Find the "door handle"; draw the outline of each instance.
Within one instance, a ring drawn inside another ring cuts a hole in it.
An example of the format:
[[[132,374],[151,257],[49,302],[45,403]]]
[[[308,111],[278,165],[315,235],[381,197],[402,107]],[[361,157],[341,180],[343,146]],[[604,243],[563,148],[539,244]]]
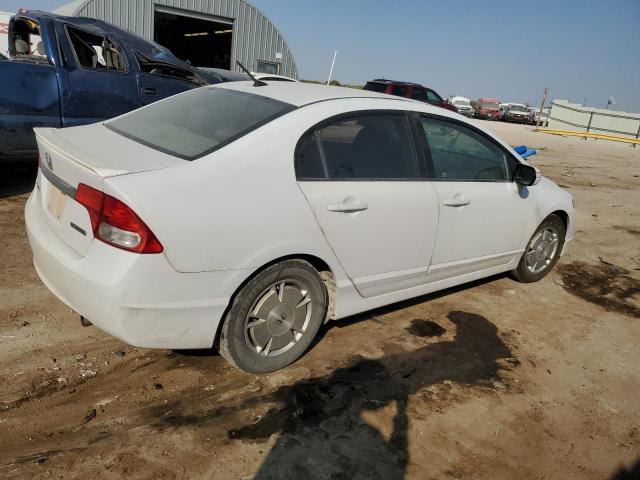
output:
[[[142,87],[141,92],[145,95],[151,96],[155,96],[158,95],[157,89],[154,87]]]
[[[459,207],[468,205],[472,202],[470,200],[464,197],[459,195],[455,195],[454,197],[443,201],[443,205],[448,206],[455,207]]]
[[[352,213],[362,211],[368,209],[368,204],[360,201],[348,200],[348,201],[332,203],[327,206],[327,210],[333,212]]]

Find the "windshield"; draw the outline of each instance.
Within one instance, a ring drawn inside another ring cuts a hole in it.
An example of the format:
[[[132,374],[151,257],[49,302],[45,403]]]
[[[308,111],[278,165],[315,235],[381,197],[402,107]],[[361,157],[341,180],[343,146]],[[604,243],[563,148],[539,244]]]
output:
[[[230,143],[278,117],[295,109],[293,105],[254,94],[213,87],[203,87],[158,102],[105,123],[106,127],[128,138],[160,151],[188,160],[193,160],[220,148]]]
[[[482,108],[491,109],[498,109],[499,107],[497,102],[483,102],[480,104]]]
[[[457,99],[452,101],[455,106],[466,106],[470,107],[470,102],[467,100],[461,100]]]
[[[511,111],[522,112],[528,113],[529,111],[530,110],[526,107],[521,105],[512,105],[510,108]]]

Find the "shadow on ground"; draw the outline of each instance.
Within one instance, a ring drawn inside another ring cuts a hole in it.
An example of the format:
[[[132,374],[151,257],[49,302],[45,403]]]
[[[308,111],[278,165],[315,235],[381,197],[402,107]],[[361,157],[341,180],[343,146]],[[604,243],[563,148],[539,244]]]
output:
[[[449,381],[461,385],[482,385],[492,388],[501,371],[519,364],[498,334],[496,327],[485,317],[469,312],[451,311],[446,318],[457,328],[453,340],[430,343],[414,351],[397,351],[374,361],[356,356],[348,366],[337,369],[329,376],[305,380],[280,388],[269,394],[246,400],[239,405],[222,407],[198,414],[182,415],[178,413],[168,416],[156,412],[151,423],[158,430],[183,426],[205,427],[233,412],[243,412],[244,425],[231,428],[227,431],[228,440],[265,444],[273,434],[278,434],[277,441],[255,475],[256,480],[287,478],[361,479],[380,478],[391,480],[404,478],[408,459],[408,422],[407,405],[410,396],[429,386]],[[249,409],[269,405],[268,410],[255,421],[249,423],[246,417],[255,417]],[[440,336],[442,326],[428,325],[428,330]],[[425,326],[418,326],[415,335],[422,338]]]
[[[30,161],[25,163],[12,163],[5,165],[0,165],[0,198],[4,198],[31,192],[34,186],[38,167],[37,162]]]
[[[620,468],[611,478],[611,480],[640,480],[640,458],[629,468]]]

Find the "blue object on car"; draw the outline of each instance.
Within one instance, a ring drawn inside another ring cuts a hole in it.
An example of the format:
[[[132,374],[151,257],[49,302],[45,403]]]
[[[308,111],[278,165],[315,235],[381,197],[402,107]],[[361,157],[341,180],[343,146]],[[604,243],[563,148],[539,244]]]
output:
[[[519,154],[522,158],[526,158],[530,156],[536,155],[537,153],[536,149],[531,149],[526,146],[522,145],[522,146],[513,147],[515,152]]]

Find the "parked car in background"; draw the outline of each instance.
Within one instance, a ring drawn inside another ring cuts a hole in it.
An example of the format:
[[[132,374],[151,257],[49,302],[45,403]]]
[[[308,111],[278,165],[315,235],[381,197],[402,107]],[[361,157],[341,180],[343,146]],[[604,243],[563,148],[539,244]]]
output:
[[[476,118],[483,119],[494,120],[500,118],[500,110],[499,106],[500,102],[497,98],[479,98],[476,102],[474,109],[474,115]]]
[[[522,282],[538,281],[551,270],[572,239],[575,229],[572,195],[548,180],[496,135],[442,108],[367,91],[300,83],[273,82],[258,87],[252,82],[232,82],[196,89],[102,123],[66,129],[36,128],[41,162],[35,188],[26,204],[25,219],[36,270],[46,286],[67,305],[113,336],[140,347],[182,349],[215,347],[234,366],[255,373],[274,371],[293,363],[310,347],[323,323],[506,271]]]
[[[36,158],[37,148],[33,127],[66,127],[102,121],[183,91],[210,83],[194,67],[178,59],[167,49],[105,22],[83,17],[67,17],[39,11],[30,11],[13,16],[9,25],[9,53],[12,61],[0,61],[0,160],[30,160]]]
[[[501,118],[503,121],[521,123],[527,123],[529,119],[529,113],[530,115],[529,107],[523,104],[511,103],[504,103],[500,105]]]
[[[457,112],[457,108],[444,101],[442,97],[433,90],[416,83],[389,80],[385,79],[376,79],[366,83],[362,90],[378,92],[421,101],[452,111]]]
[[[540,109],[532,107],[530,110],[529,115],[528,122],[532,125],[537,125],[540,119],[540,127],[546,127],[548,123],[550,110],[549,108],[545,108],[540,111]]]
[[[284,76],[267,73],[257,72],[252,72],[252,74],[256,79],[264,81],[272,81],[295,82],[300,82],[293,78]]]
[[[468,117],[473,117],[473,108],[470,99],[460,96],[453,96],[448,99],[448,103],[454,106],[460,114],[464,115]]]

